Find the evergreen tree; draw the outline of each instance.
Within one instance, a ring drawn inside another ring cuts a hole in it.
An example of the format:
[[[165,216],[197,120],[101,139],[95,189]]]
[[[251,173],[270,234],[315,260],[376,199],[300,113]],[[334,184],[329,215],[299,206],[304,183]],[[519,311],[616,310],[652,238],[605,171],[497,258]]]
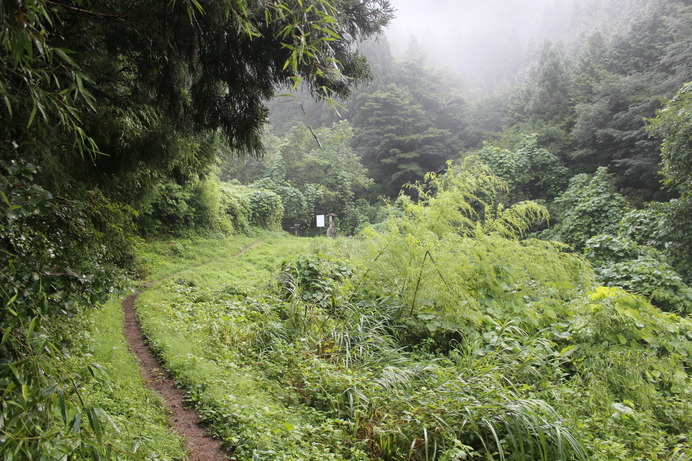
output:
[[[663,234],[667,253],[671,258],[679,272],[684,275],[689,284],[692,279],[692,239],[689,229],[692,224],[692,82],[687,82],[678,92],[674,98],[670,100],[651,122],[650,130],[662,138],[662,170],[665,184],[679,194],[679,198],[670,202],[665,210],[665,226],[663,226]]]
[[[422,180],[426,173],[437,171],[444,167],[446,161],[456,153],[450,140],[451,136],[450,131],[436,128],[428,113],[416,102],[408,90],[392,84],[370,93],[361,94],[355,102],[356,112],[353,122],[356,132],[354,139],[354,145],[375,183],[374,194],[393,197],[397,195],[404,184]]]
[[[527,109],[529,118],[534,121],[546,121],[560,124],[564,123],[569,114],[571,106],[569,97],[570,77],[566,66],[559,50],[551,42],[546,42],[540,56],[529,103]]]

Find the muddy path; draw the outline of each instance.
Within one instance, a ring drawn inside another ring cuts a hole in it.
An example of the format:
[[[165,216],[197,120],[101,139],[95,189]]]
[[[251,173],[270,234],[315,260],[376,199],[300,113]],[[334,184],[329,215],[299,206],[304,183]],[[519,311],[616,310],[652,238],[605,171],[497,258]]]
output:
[[[134,305],[138,297],[138,292],[126,298],[122,303],[122,307],[124,314],[124,323],[123,330],[130,349],[138,358],[141,376],[145,379],[148,388],[156,392],[164,401],[169,411],[171,422],[176,431],[185,439],[190,461],[223,461],[229,459],[228,455],[221,447],[221,442],[211,437],[200,424],[199,415],[192,409],[186,407],[184,401],[185,395],[183,391],[179,389],[174,379],[162,366],[149,348],[141,329],[135,313]],[[239,252],[229,257],[234,258],[243,254],[261,242],[256,242],[245,247]],[[160,281],[146,282],[145,287],[152,286]]]
[[[142,333],[135,314],[134,307],[138,294],[134,294],[123,300],[122,307],[125,315],[124,326],[124,333],[130,349],[138,358],[141,374],[145,380],[148,388],[156,392],[164,401],[169,411],[171,422],[176,431],[185,439],[190,461],[221,461],[229,459],[221,447],[220,441],[212,438],[200,425],[200,418],[194,410],[184,407],[184,395],[168,372],[164,370],[151,352]]]

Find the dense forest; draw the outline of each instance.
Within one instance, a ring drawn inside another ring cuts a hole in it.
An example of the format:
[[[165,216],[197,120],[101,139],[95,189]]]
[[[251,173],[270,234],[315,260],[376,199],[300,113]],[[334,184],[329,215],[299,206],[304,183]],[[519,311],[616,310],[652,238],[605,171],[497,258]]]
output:
[[[539,2],[542,10],[514,0],[501,17],[524,19],[526,27],[496,32],[497,41],[485,43],[471,31],[458,30],[443,43],[414,30],[404,46],[383,33],[396,19],[396,3],[385,0],[176,0],[170,1],[0,0],[0,238],[0,459],[188,459],[182,441],[171,431],[160,403],[144,390],[122,342],[118,299],[134,287],[143,290],[136,312],[149,343],[231,459],[381,460],[686,460],[691,458],[692,238],[692,6],[685,0],[660,0]],[[326,239],[314,216],[334,215],[337,239]],[[440,2],[439,11],[470,12],[481,7],[471,2]],[[454,47],[485,50],[463,62],[455,58]]]

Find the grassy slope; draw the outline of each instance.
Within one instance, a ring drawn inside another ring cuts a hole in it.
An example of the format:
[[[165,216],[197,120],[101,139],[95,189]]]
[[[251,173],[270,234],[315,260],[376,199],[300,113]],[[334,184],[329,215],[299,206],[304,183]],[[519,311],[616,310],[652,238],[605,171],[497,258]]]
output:
[[[103,433],[103,442],[109,446],[115,459],[134,460],[182,460],[187,458],[183,440],[173,431],[160,399],[146,388],[145,382],[140,375],[137,359],[129,350],[123,331],[123,315],[120,298],[115,297],[98,309],[86,311],[75,317],[56,321],[54,325],[71,343],[71,354],[64,364],[70,371],[71,380],[79,387],[81,397],[87,406],[102,409],[105,413],[98,412]]]
[[[278,396],[279,392],[253,370],[245,367],[226,356],[221,356],[207,340],[212,334],[202,328],[229,328],[229,323],[240,324],[239,319],[232,319],[220,310],[218,318],[192,322],[180,313],[185,311],[186,294],[180,287],[193,286],[197,297],[206,290],[214,290],[220,287],[234,296],[260,295],[274,279],[275,273],[283,258],[299,253],[317,251],[320,246],[333,244],[322,239],[307,240],[290,237],[265,235],[259,238],[234,238],[223,240],[202,240],[152,244],[143,249],[142,257],[148,264],[153,265],[150,278],[159,281],[141,294],[136,306],[143,329],[157,352],[194,402],[203,418],[212,424],[216,423],[213,428],[231,450],[249,437],[261,440],[254,449],[258,455],[278,459],[295,459],[287,445],[295,445],[293,453],[300,453],[304,456],[314,451],[314,459],[328,459],[320,448],[293,436],[295,427],[307,428],[316,423],[308,412],[285,405]],[[280,448],[285,454],[275,453]]]
[[[684,326],[673,316],[663,316],[643,301],[610,289],[585,298],[574,285],[564,294],[559,281],[566,283],[572,275],[557,276],[560,256],[536,243],[525,252],[522,245],[489,239],[454,241],[434,252],[436,263],[428,263],[425,274],[410,253],[411,241],[389,243],[390,254],[381,256],[371,248],[362,246],[373,286],[360,288],[382,293],[401,272],[402,259],[415,280],[422,277],[430,285],[426,290],[410,283],[423,306],[444,302],[444,292],[468,294],[489,323],[473,341],[466,340],[450,358],[400,353],[388,343],[380,344],[387,355],[377,356],[378,343],[359,359],[373,366],[344,365],[329,339],[339,320],[297,303],[300,320],[287,327],[286,306],[276,308],[267,293],[282,259],[302,253],[354,251],[342,242],[268,235],[256,238],[153,243],[142,249],[143,259],[151,265],[151,279],[161,281],[143,293],[136,307],[146,333],[200,411],[239,459],[368,459],[368,455],[390,459],[421,459],[486,459],[477,442],[473,448],[454,438],[477,434],[493,444],[490,425],[517,424],[516,443],[549,435],[564,426],[541,408],[543,400],[552,403],[589,445],[594,460],[657,459],[665,452],[669,459],[685,459],[689,446],[674,429],[689,427],[684,421],[689,398],[676,401],[641,379],[641,370],[651,370],[652,376],[664,376],[666,367],[650,343],[664,330],[672,334],[655,340],[661,356],[669,348],[672,360],[678,360],[675,345],[667,345]],[[466,318],[442,317],[434,310],[417,312],[407,308],[414,334],[439,333],[444,344],[448,322],[465,322]],[[361,339],[384,340],[366,325]],[[535,319],[540,330],[526,334],[516,325],[530,326]],[[342,332],[354,340],[360,323]],[[443,282],[434,283],[440,267],[447,274]],[[670,414],[654,422],[652,411]],[[516,262],[503,264],[500,253]],[[507,315],[513,320],[492,326]],[[684,378],[670,380],[684,387]],[[483,424],[472,428],[474,417]],[[630,317],[639,319],[631,325],[626,322]],[[574,350],[583,355],[569,359]],[[535,419],[546,413],[550,420]]]

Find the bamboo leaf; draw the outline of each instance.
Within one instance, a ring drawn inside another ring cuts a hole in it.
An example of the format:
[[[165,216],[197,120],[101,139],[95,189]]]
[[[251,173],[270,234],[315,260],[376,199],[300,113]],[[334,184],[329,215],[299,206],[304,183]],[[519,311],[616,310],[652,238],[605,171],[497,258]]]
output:
[[[27,125],[27,130],[32,124],[34,119],[37,112],[38,104],[34,101]]]
[[[27,331],[27,333],[26,335],[27,339],[31,337],[38,322],[39,317],[34,317],[31,322]]]
[[[76,435],[80,433],[81,429],[81,421],[82,417],[80,412],[77,412],[74,417],[72,424],[72,433]]]
[[[102,423],[100,418],[95,408],[91,407],[87,412],[88,417],[90,425],[97,439],[97,440],[101,441],[103,433],[102,432]]]

